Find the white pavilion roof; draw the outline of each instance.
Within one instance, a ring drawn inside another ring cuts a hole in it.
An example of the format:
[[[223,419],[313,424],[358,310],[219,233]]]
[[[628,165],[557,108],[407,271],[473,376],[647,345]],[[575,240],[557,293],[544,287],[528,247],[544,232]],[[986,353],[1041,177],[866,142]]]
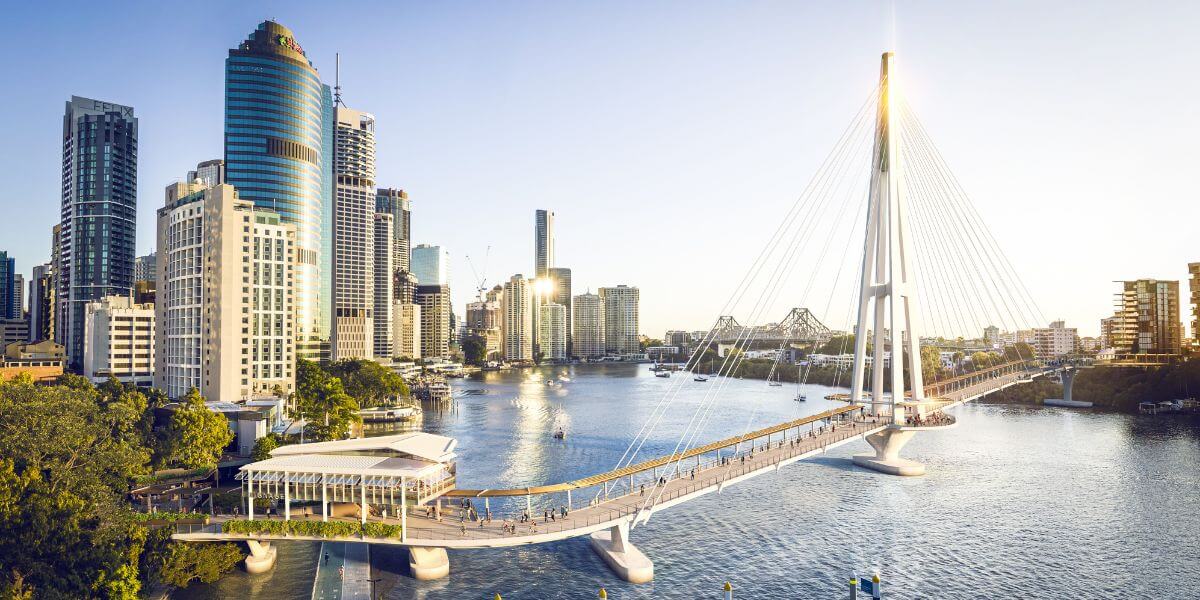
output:
[[[282,446],[271,451],[271,458],[264,462],[287,456],[310,455],[319,455],[342,459],[348,458],[361,459],[385,459],[389,456],[368,456],[363,453],[372,452],[405,454],[428,462],[443,463],[452,461],[455,457],[454,450],[458,442],[453,438],[421,432],[413,432],[395,435]]]
[[[438,471],[442,468],[441,464],[400,457],[352,455],[310,454],[298,454],[271,458],[244,466],[239,470],[257,472],[284,472],[298,474],[302,473],[332,475],[355,475],[365,477],[383,476],[388,477],[420,477]]]

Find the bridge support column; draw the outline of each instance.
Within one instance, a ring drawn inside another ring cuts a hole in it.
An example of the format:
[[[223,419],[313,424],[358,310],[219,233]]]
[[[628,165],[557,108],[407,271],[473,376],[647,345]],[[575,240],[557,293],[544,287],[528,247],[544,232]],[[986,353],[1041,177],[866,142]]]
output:
[[[247,540],[246,543],[250,553],[245,560],[245,567],[247,572],[253,574],[262,573],[268,571],[275,565],[277,554],[277,548],[271,545],[269,541]]]
[[[599,531],[591,534],[590,539],[592,548],[605,562],[614,573],[625,581],[632,583],[646,583],[653,580],[654,569],[653,564],[643,553],[631,544],[628,538],[629,532],[629,525],[625,521],[620,524],[612,526],[606,531]]]
[[[413,577],[418,580],[434,580],[448,576],[450,569],[447,552],[444,548],[409,546],[409,566]]]
[[[920,463],[899,457],[899,453],[902,447],[915,435],[916,431],[889,427],[865,438],[875,451],[875,455],[855,455],[852,460],[857,465],[890,475],[907,476],[916,476],[925,474],[925,466]]]

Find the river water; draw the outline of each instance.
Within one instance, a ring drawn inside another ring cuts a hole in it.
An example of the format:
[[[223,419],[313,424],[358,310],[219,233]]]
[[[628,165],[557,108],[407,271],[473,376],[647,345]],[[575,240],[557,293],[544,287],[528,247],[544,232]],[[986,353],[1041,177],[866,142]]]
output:
[[[1158,417],[982,403],[957,408],[958,428],[916,435],[903,454],[927,464],[928,474],[917,478],[891,477],[851,466],[849,456],[870,450],[860,441],[665,511],[634,531],[630,539],[655,563],[655,582],[636,586],[617,581],[583,539],[512,549],[450,552],[451,576],[433,583],[399,576],[384,597],[397,599],[504,598],[593,598],[603,585],[611,598],[721,598],[723,582],[731,581],[737,598],[845,598],[849,575],[880,572],[886,596],[896,598],[1197,598],[1200,594],[1191,578],[1200,554],[1200,420],[1193,417]],[[661,400],[672,390],[674,399],[638,458],[668,454],[698,407],[717,397],[700,441],[717,439],[835,406],[822,398],[833,388],[805,385],[806,403],[794,402],[797,386],[770,387],[760,381],[715,379],[697,383],[685,374],[656,379],[644,365],[589,365],[487,374],[453,382],[457,402],[451,410],[425,412],[424,430],[458,438],[458,481],[461,488],[512,487],[570,480],[612,468]],[[196,585],[176,593],[175,598],[309,598],[318,549],[316,544],[280,543],[277,567],[265,575],[234,572],[213,585]],[[566,442],[552,439],[559,427],[568,433]]]

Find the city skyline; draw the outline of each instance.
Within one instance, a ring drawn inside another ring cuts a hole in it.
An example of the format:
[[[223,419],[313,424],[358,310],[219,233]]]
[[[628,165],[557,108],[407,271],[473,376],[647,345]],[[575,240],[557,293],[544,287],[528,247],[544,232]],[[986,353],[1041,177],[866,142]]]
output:
[[[642,288],[642,333],[709,327],[731,285],[710,294],[712,261],[732,274],[744,271],[744,260],[703,249],[705,261],[682,261],[666,272],[656,271],[646,256],[669,256],[677,245],[722,227],[728,242],[755,249],[754,220],[790,202],[848,116],[846,105],[861,101],[863,74],[874,69],[874,49],[890,46],[892,24],[882,2],[819,12],[800,7],[763,8],[729,17],[719,6],[702,5],[677,25],[676,47],[662,44],[644,24],[663,11],[656,7],[563,14],[551,8],[499,11],[425,7],[379,8],[374,27],[404,24],[416,37],[399,52],[381,35],[347,35],[298,5],[273,5],[266,12],[293,30],[329,85],[336,51],[342,53],[347,102],[380,115],[378,186],[409,190],[415,210],[413,241],[450,248],[454,274],[470,273],[464,259],[493,246],[489,286],[528,268],[528,211],[543,207],[557,212],[557,263],[573,267],[578,291],[626,282]],[[1159,213],[1105,216],[1129,203],[1155,201],[1164,214],[1185,214],[1193,200],[1184,193],[1197,124],[1171,98],[1191,97],[1197,84],[1179,74],[1197,53],[1174,34],[1198,9],[1182,3],[1160,7],[1175,18],[1157,18],[1111,4],[1097,5],[1086,20],[1066,9],[1039,6],[1037,22],[1020,21],[1021,10],[898,8],[895,22],[911,95],[987,220],[1051,319],[1060,317],[1090,336],[1110,312],[1111,281],[1146,277],[1183,281],[1194,256],[1183,231],[1162,230]],[[179,20],[168,6],[121,16],[142,33],[138,44],[106,46],[112,66],[61,76],[50,66],[80,45],[99,44],[111,16],[86,7],[50,26],[28,5],[12,10],[13,34],[3,41],[9,79],[23,81],[11,143],[0,159],[19,174],[5,204],[21,199],[33,224],[5,222],[0,235],[27,281],[34,266],[49,261],[48,232],[58,208],[55,125],[64,99],[76,94],[136,107],[140,126],[138,222],[151,223],[158,191],[191,166],[221,154],[222,57],[264,18],[262,7],[233,6]],[[1107,241],[1155,230],[1156,252],[1136,256]],[[154,83],[182,72],[195,79],[186,96]],[[461,314],[473,288],[461,281],[453,287],[453,309]],[[136,255],[152,251],[153,229],[140,226]],[[1045,265],[1080,257],[1067,278]],[[619,227],[635,244],[611,244],[604,232]],[[1064,224],[1050,237],[1031,227],[1032,222]],[[734,200],[758,209],[715,214]],[[697,299],[682,309],[669,301],[677,293]],[[1067,26],[1077,34],[1069,45],[1054,33]],[[482,220],[471,217],[498,204],[505,207]],[[724,40],[710,49],[684,40]],[[35,37],[42,53],[21,52]],[[494,89],[494,94],[465,94],[468,89]],[[503,24],[525,22],[507,34]],[[692,93],[704,81],[710,94]],[[1106,114],[1133,115],[1119,122]]]

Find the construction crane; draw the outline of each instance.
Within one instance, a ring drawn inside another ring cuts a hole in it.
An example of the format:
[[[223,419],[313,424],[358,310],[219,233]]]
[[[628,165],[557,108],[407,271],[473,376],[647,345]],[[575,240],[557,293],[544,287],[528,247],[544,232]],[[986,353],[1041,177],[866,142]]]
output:
[[[476,270],[474,264],[469,255],[466,256],[469,265],[477,282],[477,297],[479,302],[483,302],[485,298],[485,293],[488,289],[486,285],[486,274],[488,263],[490,256],[490,244],[486,250],[482,272]]]

